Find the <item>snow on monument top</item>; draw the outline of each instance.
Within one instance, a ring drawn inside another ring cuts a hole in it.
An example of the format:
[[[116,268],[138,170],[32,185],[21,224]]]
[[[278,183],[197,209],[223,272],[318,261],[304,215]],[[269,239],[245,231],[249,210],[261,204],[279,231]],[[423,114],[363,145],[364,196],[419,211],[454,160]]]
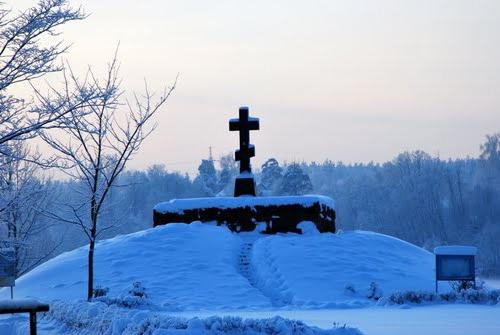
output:
[[[155,211],[162,213],[172,212],[181,213],[185,210],[200,208],[209,208],[213,207],[222,208],[235,208],[249,206],[248,207],[278,205],[287,205],[298,204],[306,206],[310,206],[314,203],[318,202],[327,206],[335,210],[335,204],[334,200],[328,197],[319,195],[305,195],[303,196],[281,196],[259,197],[219,197],[203,198],[181,199],[174,199],[167,202],[158,203],[154,208]]]
[[[434,254],[439,255],[470,255],[472,256],[477,254],[477,248],[472,246],[462,246],[455,245],[451,246],[439,246],[435,248],[434,249]]]

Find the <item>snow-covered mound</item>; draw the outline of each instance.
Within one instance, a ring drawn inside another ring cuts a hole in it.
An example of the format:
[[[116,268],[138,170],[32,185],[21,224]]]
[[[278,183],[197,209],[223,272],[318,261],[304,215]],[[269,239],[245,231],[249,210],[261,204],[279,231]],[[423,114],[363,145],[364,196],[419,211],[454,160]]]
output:
[[[400,290],[433,290],[434,263],[432,254],[422,249],[397,239],[384,235],[366,232],[350,232],[339,234],[314,234],[314,224],[302,225],[306,235],[289,234],[285,235],[264,236],[257,233],[232,233],[224,227],[195,223],[190,225],[182,224],[172,224],[118,237],[100,242],[96,245],[95,268],[96,284],[109,289],[108,297],[117,297],[127,292],[134,282],[139,281],[146,289],[150,303],[158,310],[213,310],[259,309],[283,306],[295,306],[303,308],[334,307],[355,307],[371,303],[367,296],[387,294]],[[83,247],[63,254],[43,264],[16,281],[15,294],[17,298],[32,297],[50,301],[56,299],[71,300],[84,299],[86,295],[86,266],[87,248]],[[0,298],[8,298],[9,292],[5,289],[0,292]],[[372,282],[376,285],[369,289]]]
[[[258,290],[250,285],[247,280],[238,273],[236,264],[241,241],[228,230],[194,223],[190,225],[182,224],[175,224],[151,229],[102,241],[97,244],[95,254],[95,284],[109,289],[108,296],[117,296],[128,290],[134,281],[140,281],[154,304],[169,309],[235,309],[270,306],[269,300]],[[34,297],[46,300],[58,299],[73,300],[86,298],[87,246],[63,254],[43,264],[20,278],[16,282],[15,294],[17,298],[26,297]],[[9,294],[5,289],[0,292],[0,298],[8,298]]]
[[[354,307],[368,303],[366,297],[376,298],[399,291],[434,291],[434,256],[425,250],[403,241],[386,235],[369,232],[356,231],[339,234],[318,234],[306,236],[278,236],[258,240],[254,245],[252,263],[257,280],[257,286],[277,304],[288,305],[298,305],[304,307]]]

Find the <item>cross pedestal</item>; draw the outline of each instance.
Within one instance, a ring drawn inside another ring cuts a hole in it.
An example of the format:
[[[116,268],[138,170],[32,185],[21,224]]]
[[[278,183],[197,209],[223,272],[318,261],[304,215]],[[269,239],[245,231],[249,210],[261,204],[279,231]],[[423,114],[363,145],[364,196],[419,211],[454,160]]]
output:
[[[246,177],[238,176],[235,180],[235,185],[234,194],[235,198],[243,195],[256,196],[256,188],[255,179],[252,177]]]
[[[255,147],[249,143],[250,131],[253,130],[259,130],[259,119],[257,118],[249,117],[249,111],[248,107],[240,107],[239,112],[239,119],[231,119],[229,123],[229,131],[239,131],[240,147],[235,153],[235,160],[240,162],[240,176],[237,177],[235,183],[235,189],[234,196],[236,197],[244,195],[255,196],[256,194],[255,181],[251,169],[250,158],[255,156]]]

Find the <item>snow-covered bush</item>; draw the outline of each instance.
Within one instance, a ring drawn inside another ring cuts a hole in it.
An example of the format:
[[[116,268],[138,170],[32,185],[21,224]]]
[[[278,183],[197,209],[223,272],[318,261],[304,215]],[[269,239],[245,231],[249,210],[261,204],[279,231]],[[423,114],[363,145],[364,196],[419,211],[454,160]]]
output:
[[[366,297],[369,299],[374,300],[378,300],[383,296],[383,292],[380,288],[378,284],[374,282],[371,282],[366,294]]]
[[[459,300],[472,303],[477,303],[496,304],[500,295],[500,290],[490,290],[482,288],[483,289],[468,289],[458,293]]]
[[[100,286],[99,285],[95,287],[93,291],[93,296],[94,298],[98,298],[101,297],[106,296],[109,291],[109,288]]]
[[[343,335],[362,335],[357,329],[346,327],[345,325],[339,326],[335,322],[333,328],[329,330],[324,330],[314,327],[309,326],[301,321],[286,319],[278,316],[267,319],[243,319],[239,317],[227,316],[223,317],[213,316],[204,320],[196,318],[185,320],[169,317],[154,316],[143,321],[143,322],[125,329],[123,334],[147,334],[151,333],[158,334],[167,334],[167,330],[175,329],[178,330],[183,330],[188,334],[244,334],[267,335],[311,335],[320,334]]]
[[[151,303],[150,302],[142,298],[135,296],[131,296],[121,295],[123,296],[113,297],[101,297],[94,300],[95,301],[103,302],[107,305],[115,305],[119,307],[132,308],[138,308],[142,306],[147,306]]]
[[[42,318],[48,321],[56,321],[62,324],[68,329],[74,329],[80,334],[121,335],[153,334],[157,335],[174,333],[181,334],[219,335],[230,334],[275,335],[362,335],[357,329],[334,323],[332,329],[325,330],[307,325],[301,321],[286,319],[278,316],[267,319],[245,319],[230,316],[222,317],[216,316],[205,319],[194,318],[190,319],[169,316],[164,314],[157,314],[148,310],[123,309],[113,305],[109,306],[102,302],[90,302],[82,301],[67,303],[69,302],[56,301],[51,304],[51,310],[47,313],[42,314]]]
[[[471,288],[456,290],[444,293],[436,294],[432,292],[413,292],[415,291],[397,292],[392,294],[385,299],[383,299],[383,304],[395,304],[399,305],[406,304],[418,304],[436,302],[453,302],[477,304],[489,304],[494,305],[500,303],[500,290],[495,289],[491,290],[481,286],[475,289]]]
[[[147,298],[146,291],[145,287],[143,286],[141,282],[134,282],[131,289],[129,290],[129,294],[132,296],[134,296],[142,298]]]
[[[466,280],[462,280],[460,281],[453,281],[450,283],[453,290],[457,292],[460,292],[465,290],[474,288],[474,283],[470,281]],[[478,288],[482,288],[484,286],[484,282],[481,281],[476,284],[477,289]]]
[[[114,314],[103,302],[88,302],[78,301],[69,303],[64,301],[52,301],[51,303],[49,312],[40,314],[41,318],[45,320],[56,321],[62,324],[68,329],[83,330],[91,330],[96,333],[105,334],[110,327],[112,322],[106,318]],[[109,311],[109,316],[105,315],[106,311]]]
[[[132,308],[137,308],[145,306],[149,306],[152,304],[147,297],[146,293],[146,289],[142,286],[141,282],[134,282],[131,289],[129,290],[127,294],[122,294],[116,297],[112,297],[105,295],[97,297],[94,301],[102,302],[109,306],[110,305],[115,305],[119,307]]]
[[[395,304],[400,305],[409,303],[416,304],[420,304],[424,302],[429,302],[437,300],[438,297],[432,292],[421,292],[407,291],[405,292],[396,292],[390,295],[384,302],[386,302],[389,304]]]

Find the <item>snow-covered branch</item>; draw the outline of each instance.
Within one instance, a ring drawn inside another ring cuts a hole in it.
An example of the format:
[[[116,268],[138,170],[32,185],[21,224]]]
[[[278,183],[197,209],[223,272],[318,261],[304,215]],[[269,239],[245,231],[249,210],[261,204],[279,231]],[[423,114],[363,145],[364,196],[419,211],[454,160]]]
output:
[[[59,35],[58,28],[68,22],[83,19],[87,17],[80,8],[73,8],[69,6],[67,0],[41,0],[34,6],[19,13],[15,13],[5,8],[6,4],[0,3],[0,144],[15,140],[22,140],[36,136],[41,131],[47,129],[58,128],[67,124],[67,115],[81,112],[108,92],[97,90],[91,83],[83,82],[76,89],[68,88],[61,90],[51,88],[48,93],[42,94],[34,85],[33,80],[42,77],[46,74],[63,70],[63,66],[58,64],[57,60],[68,48],[62,41],[52,40]],[[26,83],[33,88],[33,95],[37,98],[15,96],[10,93],[13,86],[20,83]]]
[[[79,96],[84,85],[90,85],[100,95],[92,97],[92,102],[71,111],[61,119],[62,123],[57,132],[40,132],[41,136],[50,147],[55,151],[63,171],[84,187],[82,198],[82,207],[74,208],[69,218],[61,218],[61,221],[79,225],[90,242],[89,259],[89,283],[88,298],[92,298],[93,288],[92,261],[95,242],[99,234],[114,227],[113,223],[107,222],[105,226],[98,223],[111,190],[127,163],[156,126],[151,121],[165,104],[173,91],[177,80],[157,97],[149,89],[146,84],[143,95],[133,94],[133,102],[122,102],[122,92],[119,87],[118,66],[116,53],[102,82],[90,69],[83,84],[70,73],[66,78],[65,87],[73,87]]]

